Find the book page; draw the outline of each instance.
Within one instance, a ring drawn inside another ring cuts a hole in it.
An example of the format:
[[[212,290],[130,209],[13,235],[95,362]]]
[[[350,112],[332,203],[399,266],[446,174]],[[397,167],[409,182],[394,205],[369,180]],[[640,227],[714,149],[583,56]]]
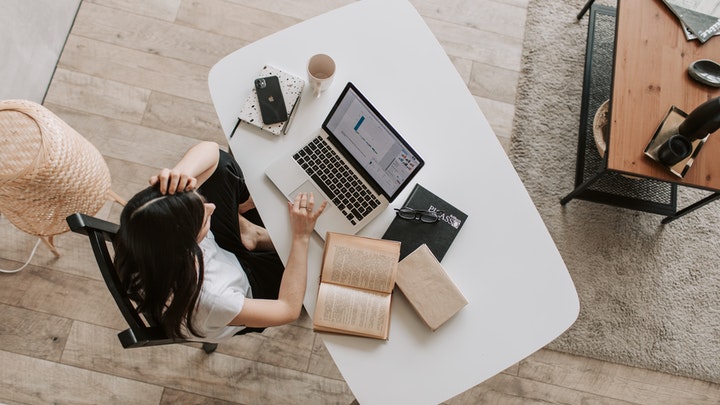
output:
[[[345,287],[333,284],[321,284],[319,291],[313,322],[317,330],[335,331],[344,333],[353,332],[358,335],[382,338],[387,338],[389,323],[391,295]]]
[[[390,293],[394,286],[399,254],[399,244],[396,242],[349,235],[329,233],[327,237],[323,265],[321,281],[350,286],[363,289]]]

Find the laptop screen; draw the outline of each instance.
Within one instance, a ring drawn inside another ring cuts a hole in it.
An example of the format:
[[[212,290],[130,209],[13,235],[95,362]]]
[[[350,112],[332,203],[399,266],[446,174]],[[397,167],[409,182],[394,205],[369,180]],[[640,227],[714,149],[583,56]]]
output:
[[[323,124],[323,128],[328,134],[331,140],[346,156],[371,184],[392,201],[425,163],[399,134],[380,114],[358,90],[352,83],[348,83]]]

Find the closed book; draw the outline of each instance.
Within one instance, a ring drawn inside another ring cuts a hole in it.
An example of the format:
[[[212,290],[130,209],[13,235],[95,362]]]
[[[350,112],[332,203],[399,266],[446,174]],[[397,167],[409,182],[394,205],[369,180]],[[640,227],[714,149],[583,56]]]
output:
[[[404,219],[396,216],[390,224],[382,238],[401,242],[400,258],[402,259],[423,244],[427,245],[437,259],[441,261],[468,217],[465,213],[419,184],[416,184],[403,206],[418,210],[436,212],[439,220],[434,223],[427,223],[417,220]]]
[[[690,31],[691,35],[686,34],[687,39],[698,39],[702,44],[713,36],[720,34],[720,9],[716,1],[680,0],[663,0],[664,4],[674,13],[681,23],[685,31]]]
[[[468,301],[450,278],[442,266],[426,245],[423,244],[398,263],[396,282],[399,289],[408,300],[416,312],[429,328],[434,331],[451,318],[462,308],[467,305]]]

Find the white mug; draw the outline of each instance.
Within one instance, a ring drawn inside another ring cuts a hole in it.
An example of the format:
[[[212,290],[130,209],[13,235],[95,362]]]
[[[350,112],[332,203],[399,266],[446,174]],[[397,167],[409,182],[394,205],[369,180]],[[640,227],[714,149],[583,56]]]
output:
[[[330,87],[333,80],[336,68],[334,60],[329,56],[325,54],[317,54],[312,56],[309,60],[307,67],[309,82],[315,98],[319,97],[323,91]]]

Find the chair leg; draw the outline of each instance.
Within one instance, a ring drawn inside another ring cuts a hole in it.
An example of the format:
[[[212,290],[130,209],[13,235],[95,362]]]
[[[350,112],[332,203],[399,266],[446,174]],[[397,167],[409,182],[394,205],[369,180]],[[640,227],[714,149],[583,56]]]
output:
[[[125,200],[112,190],[110,188],[107,192],[107,198],[111,201],[113,201],[118,203],[123,206],[127,205],[127,201]]]
[[[50,236],[48,237],[42,236],[44,237],[40,237],[40,238],[43,242],[52,252],[55,256],[56,257],[60,257],[61,255],[59,251],[57,249],[54,244],[54,236]]]
[[[205,352],[205,353],[210,354],[214,352],[217,349],[218,345],[219,344],[209,343],[204,343],[203,342],[202,347]]]

